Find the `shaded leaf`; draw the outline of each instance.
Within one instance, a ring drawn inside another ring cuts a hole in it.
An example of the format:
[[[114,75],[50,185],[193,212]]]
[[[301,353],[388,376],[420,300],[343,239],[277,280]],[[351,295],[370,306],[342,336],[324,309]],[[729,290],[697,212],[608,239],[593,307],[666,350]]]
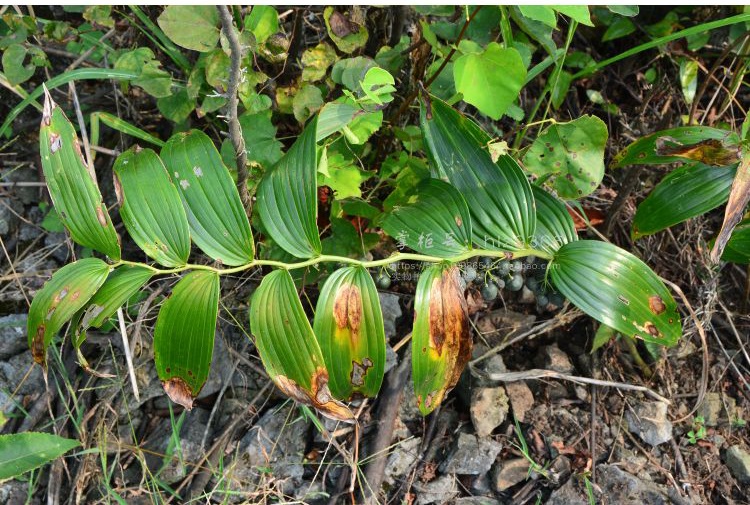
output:
[[[270,117],[266,114],[259,113],[257,114],[242,114],[239,119],[246,148],[248,162],[255,162],[266,168],[270,167],[282,157],[282,150],[283,144],[276,139],[276,128],[272,123]]]
[[[591,352],[592,354],[597,350],[607,344],[610,340],[614,339],[617,335],[617,331],[614,329],[602,323],[597,330],[594,337],[592,344]]]
[[[158,377],[171,400],[190,410],[197,396],[208,378],[213,352],[219,297],[219,277],[214,271],[196,270],[184,276],[174,287],[172,293],[163,304],[160,310],[154,330],[154,360]]]
[[[570,5],[564,6],[555,4],[554,9],[560,13],[569,17],[582,24],[593,27],[594,25],[590,18],[589,8],[585,5]]]
[[[34,359],[38,364],[46,365],[46,350],[55,334],[60,330],[62,326],[72,318],[76,312],[84,306],[104,282],[107,277],[110,267],[100,259],[94,258],[87,258],[66,265],[57,271],[41,290],[36,293],[29,310],[27,325],[28,342]]]
[[[207,52],[214,48],[218,42],[220,33],[219,27],[219,17],[217,9],[212,5],[170,5],[164,9],[157,19],[158,25],[173,42],[184,48],[202,52]]]
[[[161,156],[184,204],[192,238],[196,245],[210,257],[227,265],[234,266],[249,263],[254,257],[254,247],[250,226],[235,185],[215,146],[206,134],[196,129],[189,132],[179,133],[171,137],[161,152]]]
[[[551,184],[561,197],[574,199],[585,196],[593,192],[600,185],[604,172],[604,151],[608,135],[606,124],[596,116],[585,115],[570,122],[552,124],[537,137],[524,156],[524,165],[529,172],[541,177],[549,177]]]
[[[85,162],[74,127],[48,93],[46,93],[43,116],[40,131],[40,150],[42,165],[48,189],[55,208],[61,220],[70,233],[72,239],[83,246],[98,250],[116,261],[120,259],[119,239],[115,231],[98,187],[94,170]]]
[[[321,43],[313,48],[309,48],[304,51],[301,58],[302,68],[302,80],[308,82],[315,82],[324,78],[329,67],[336,62],[336,52],[331,46],[325,43]]]
[[[169,267],[181,266],[186,264],[190,251],[190,236],[186,214],[179,195],[158,155],[152,149],[141,149],[136,146],[118,156],[113,167],[115,186],[121,206],[120,214],[127,229],[133,239],[147,255],[162,265]]]
[[[29,50],[22,44],[12,44],[3,50],[2,59],[3,73],[12,87],[28,80],[34,73],[36,68],[34,64],[30,62],[24,65]]]
[[[667,346],[675,345],[682,333],[680,318],[675,301],[658,276],[644,263],[633,255],[609,243],[587,240],[581,240],[566,244],[559,249],[549,267],[548,272],[555,287],[574,304],[590,316],[627,336]]]
[[[144,47],[140,47],[131,51],[122,53],[115,62],[115,69],[135,72],[139,76],[129,81],[134,85],[139,86],[151,95],[158,98],[165,97],[169,97],[171,94],[172,79],[170,74],[164,70],[160,68],[161,64],[155,57],[154,53],[150,48]]]
[[[602,38],[602,42],[607,42],[621,38],[631,34],[636,31],[636,26],[631,20],[626,17],[621,17],[616,19],[609,25]]]
[[[334,192],[335,198],[339,200],[353,197],[358,198],[362,195],[360,187],[362,183],[369,179],[373,174],[363,170],[356,164],[354,160],[347,157],[342,153],[334,151],[329,152],[326,147],[322,153],[318,171],[318,184],[330,187]]]
[[[730,238],[725,247],[721,257],[722,260],[736,263],[745,264],[750,263],[750,220],[746,219],[739,223],[734,229]]]
[[[351,53],[365,45],[368,38],[368,32],[364,24],[355,22],[347,15],[341,13],[329,6],[324,9],[324,19],[329,36],[339,50],[345,53]]]
[[[246,28],[251,30],[259,44],[265,43],[268,38],[279,31],[279,26],[278,13],[274,7],[261,5],[254,5],[251,10],[249,15],[245,19],[244,23]]]
[[[346,406],[334,399],[328,386],[329,376],[321,350],[299,299],[291,276],[287,270],[276,270],[263,278],[262,282],[252,296],[250,311],[250,327],[264,367],[275,384],[284,394],[304,404],[312,406],[328,417],[348,422],[353,422],[353,414]]]
[[[555,29],[557,24],[557,16],[554,9],[548,6],[540,5],[519,5],[518,7],[520,11],[526,18],[541,22]]]
[[[461,194],[452,185],[437,179],[430,179],[418,185],[409,197],[399,204],[395,205],[382,221],[382,228],[402,246],[406,246],[420,253],[445,258],[449,258],[470,250],[472,242],[471,219],[467,205]]]
[[[431,163],[434,176],[447,179],[465,198],[472,220],[473,242],[481,247],[512,251],[526,248],[533,236],[536,224],[534,201],[529,182],[516,162],[508,155],[500,155],[496,165],[485,148],[490,142],[490,137],[472,121],[435,97],[430,97],[430,101],[421,103],[421,124],[424,141]]]
[[[292,146],[276,165],[265,173],[258,187],[257,195],[258,203],[258,211],[264,227],[272,239],[285,250],[299,258],[310,258],[320,254],[321,246],[317,225],[317,188],[316,179],[317,169],[316,146],[316,136],[317,120],[313,119]]]
[[[76,440],[64,438],[53,434],[33,432],[25,432],[6,435],[0,435],[0,481],[20,476],[25,473],[55,460],[74,448],[79,447],[80,443]]]
[[[380,388],[384,374],[386,350],[383,320],[377,289],[368,271],[359,265],[336,270],[323,284],[317,304],[313,328],[319,343],[326,366],[330,373],[329,388],[334,397],[347,400],[358,394],[370,397],[375,396]]]
[[[736,171],[736,167],[712,167],[699,163],[693,163],[674,170],[661,181],[638,207],[634,218],[631,236],[634,240],[657,232],[707,212],[726,202]]]
[[[536,249],[542,250],[554,255],[557,250],[565,244],[578,240],[574,222],[565,205],[556,198],[538,186],[532,185],[532,191],[536,205],[536,215],[537,221],[535,234],[531,245]]]
[[[445,265],[434,265],[424,270],[420,277],[416,290],[414,323],[412,337],[412,375],[419,408],[423,415],[429,414],[441,403],[447,393],[454,387],[471,355],[472,340],[469,327],[468,308],[460,286],[459,271],[457,267]]]
[[[729,239],[735,226],[739,223],[742,218],[750,198],[750,148],[743,146],[742,158],[733,181],[730,192],[721,229],[717,237],[711,252],[711,257],[714,262],[718,262]]]
[[[363,112],[359,107],[351,103],[343,102],[330,102],[325,104],[318,115],[317,126],[316,141],[320,141],[339,131],[351,123],[355,116]]]

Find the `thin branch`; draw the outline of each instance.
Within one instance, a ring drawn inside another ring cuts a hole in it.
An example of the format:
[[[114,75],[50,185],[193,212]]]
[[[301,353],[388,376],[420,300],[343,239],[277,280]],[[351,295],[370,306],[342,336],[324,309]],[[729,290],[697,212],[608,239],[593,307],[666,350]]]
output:
[[[229,43],[231,67],[227,93],[228,102],[226,115],[229,129],[229,136],[234,148],[237,168],[237,186],[243,206],[247,210],[250,205],[250,197],[247,185],[249,174],[247,167],[247,155],[238,116],[238,89],[241,77],[241,69],[242,49],[236,33],[232,16],[227,6],[217,6],[220,17],[223,31]]]

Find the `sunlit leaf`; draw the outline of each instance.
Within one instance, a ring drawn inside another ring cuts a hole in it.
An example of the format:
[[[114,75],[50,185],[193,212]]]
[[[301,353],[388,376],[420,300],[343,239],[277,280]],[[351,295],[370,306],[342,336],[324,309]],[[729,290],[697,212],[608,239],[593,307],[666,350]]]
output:
[[[729,193],[736,171],[736,167],[713,167],[699,163],[693,163],[674,170],[661,181],[638,207],[633,221],[632,238],[636,239],[656,233],[669,227],[705,213],[725,203],[729,197]]]
[[[264,174],[257,191],[258,211],[264,227],[273,240],[286,251],[300,258],[308,258],[320,255],[321,245],[317,225],[317,181],[316,132],[317,122],[314,118],[306,127],[302,134],[276,165]]]
[[[4,435],[0,435],[0,481],[20,476],[27,472],[53,461],[72,449],[81,445],[77,440],[64,438],[53,434],[33,432],[25,432]]]
[[[417,186],[405,200],[393,207],[382,222],[382,228],[402,246],[406,246],[420,253],[440,257],[449,258],[465,252],[471,249],[472,237],[471,218],[465,201],[461,194],[451,185],[438,179],[430,179]]]
[[[169,38],[178,45],[187,49],[203,52],[209,51],[215,47],[219,39],[219,16],[216,7],[212,5],[170,5],[158,16],[157,23]]]
[[[383,319],[377,290],[369,272],[361,266],[354,266],[336,270],[322,286],[317,304],[313,328],[321,349],[323,357],[330,374],[329,388],[334,397],[348,400],[355,394],[370,396],[376,395],[380,388],[384,373],[386,352]]]
[[[83,307],[106,280],[110,267],[102,260],[95,258],[87,258],[66,265],[56,272],[40,291],[36,293],[29,310],[27,325],[28,342],[35,361],[43,366],[46,362],[46,350],[55,334],[70,320],[77,311]]]
[[[121,207],[120,214],[131,237],[148,256],[167,267],[174,267],[186,264],[190,251],[190,238],[187,217],[178,192],[159,157],[153,150],[134,147],[117,157],[113,168],[115,185]]]
[[[212,258],[226,265],[234,266],[248,263],[253,260],[254,252],[253,238],[247,216],[234,183],[215,146],[207,135],[197,129],[184,133],[179,133],[171,137],[161,152],[161,156],[178,191],[185,207],[192,239],[199,248]]]
[[[219,298],[219,277],[214,271],[196,270],[184,276],[174,287],[172,293],[161,307],[154,330],[154,359],[157,373],[167,394],[171,400],[190,410],[197,396],[208,378],[212,359]]]
[[[312,406],[328,417],[349,422],[353,421],[353,414],[346,406],[334,399],[328,386],[329,374],[320,348],[297,294],[292,277],[287,270],[277,270],[264,277],[260,285],[252,295],[250,311],[250,327],[263,364],[270,377],[278,388],[288,396],[304,404]]]
[[[412,337],[412,375],[419,408],[423,415],[427,415],[441,403],[448,391],[454,387],[471,355],[472,341],[470,331],[467,304],[460,286],[459,272],[457,266],[433,265],[422,272],[417,286],[414,306],[415,316]]]
[[[533,237],[536,224],[534,201],[529,182],[515,160],[507,155],[500,155],[496,164],[492,162],[487,146],[491,139],[475,123],[435,97],[430,97],[429,101],[421,103],[421,125],[425,144],[431,163],[434,177],[445,178],[462,194],[469,208],[472,220],[473,242],[481,247],[512,251],[526,248]]]
[[[60,108],[46,92],[43,116],[39,135],[42,166],[51,198],[61,220],[70,233],[72,239],[83,246],[98,250],[116,261],[120,259],[119,239],[110,218],[96,182],[96,177],[93,167],[88,166],[83,156],[75,129]]]
[[[537,224],[532,246],[552,254],[565,244],[578,240],[574,221],[563,203],[543,189],[535,185],[531,185],[536,205]]]
[[[682,332],[680,317],[675,301],[660,279],[647,265],[630,253],[611,244],[598,241],[581,240],[566,244],[558,250],[548,269],[553,285],[576,306],[592,317],[627,336],[671,347],[677,342]]]

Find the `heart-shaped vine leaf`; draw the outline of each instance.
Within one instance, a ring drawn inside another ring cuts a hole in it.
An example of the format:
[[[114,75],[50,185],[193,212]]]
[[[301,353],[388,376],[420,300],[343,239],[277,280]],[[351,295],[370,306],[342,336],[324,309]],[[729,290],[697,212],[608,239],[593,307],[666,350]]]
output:
[[[472,341],[470,331],[467,304],[460,286],[459,270],[455,266],[435,265],[425,270],[421,275],[416,290],[414,323],[412,337],[412,374],[419,408],[423,415],[429,414],[441,403],[445,395],[454,387],[471,355]]]
[[[705,213],[721,205],[727,201],[737,167],[714,167],[698,163],[692,163],[674,170],[661,180],[648,196],[638,207],[633,221],[632,238],[636,239],[656,233],[669,227]]]
[[[392,237],[398,241],[400,247],[406,246],[420,253],[445,258],[453,257],[471,249],[472,237],[471,217],[466,203],[462,195],[451,185],[438,179],[430,179],[421,183],[401,202],[393,206],[382,222],[382,228]]]
[[[574,222],[563,203],[543,189],[535,185],[531,185],[536,205],[537,224],[532,246],[554,255],[557,250],[565,244],[578,240]]]
[[[329,388],[334,397],[344,399],[351,399],[355,393],[370,397],[376,395],[380,388],[384,373],[386,352],[383,319],[377,290],[371,276],[366,269],[360,266],[353,266],[336,270],[326,281],[322,287],[317,304],[313,328],[319,343],[325,363],[330,373]]]
[[[81,446],[77,440],[64,438],[53,434],[33,432],[25,432],[5,435],[0,435],[0,480],[12,479],[57,459],[72,449]]]
[[[312,406],[328,417],[352,423],[354,418],[352,412],[342,403],[334,399],[329,388],[329,374],[320,348],[297,294],[292,277],[287,270],[276,270],[265,277],[252,296],[250,311],[250,325],[262,362],[270,377],[283,393],[301,403]]]
[[[186,214],[179,195],[158,155],[152,149],[141,149],[136,146],[118,156],[113,168],[115,185],[121,207],[120,215],[130,235],[146,254],[162,265],[169,267],[178,267],[186,264],[190,251],[190,235]]]
[[[497,164],[493,162],[487,149],[490,138],[478,125],[436,97],[431,96],[423,100],[420,119],[423,137],[431,163],[434,177],[445,178],[465,197],[472,219],[473,243],[485,248],[513,251],[526,248],[533,237],[536,224],[534,201],[530,185],[519,165],[509,155],[500,155]]]
[[[215,146],[207,135],[197,129],[184,133],[179,133],[171,137],[161,152],[162,158],[177,189],[184,204],[192,238],[196,245],[210,257],[226,265],[235,266],[249,263],[254,258],[254,248],[252,234],[247,216],[234,183]]]
[[[675,301],[658,276],[643,262],[631,254],[609,243],[587,240],[581,240],[563,245],[557,252],[548,269],[553,285],[574,304],[592,317],[625,335],[666,346],[672,346],[678,341],[682,331],[680,318]]]
[[[163,304],[158,316],[154,331],[154,358],[157,374],[171,400],[190,410],[194,401],[208,378],[213,352],[219,297],[219,276],[214,272],[203,270],[196,270],[185,275],[174,287],[172,293]]]
[[[96,182],[96,176],[93,168],[85,161],[75,129],[61,109],[52,99],[49,93],[45,91],[45,100],[39,138],[41,161],[48,189],[55,208],[62,222],[68,230],[73,240],[83,246],[100,251],[116,261],[120,259],[120,247],[118,238]]]
[[[580,198],[593,192],[601,183],[604,173],[604,151],[608,136],[606,124],[596,116],[585,115],[566,123],[554,123],[544,130],[534,141],[524,157],[524,165],[528,171],[540,177],[549,177],[552,186],[562,198]]]
[[[61,327],[73,317],[75,313],[83,307],[106,280],[110,267],[102,260],[95,258],[87,258],[66,265],[56,272],[52,277],[34,297],[29,312],[27,323],[28,342],[34,359],[38,364],[46,365],[46,350],[55,334],[59,331]]]
[[[272,239],[287,252],[299,258],[308,258],[320,255],[321,245],[317,225],[317,171],[316,138],[317,119],[313,119],[306,127],[302,134],[276,165],[264,174],[257,190],[258,210],[263,226]]]

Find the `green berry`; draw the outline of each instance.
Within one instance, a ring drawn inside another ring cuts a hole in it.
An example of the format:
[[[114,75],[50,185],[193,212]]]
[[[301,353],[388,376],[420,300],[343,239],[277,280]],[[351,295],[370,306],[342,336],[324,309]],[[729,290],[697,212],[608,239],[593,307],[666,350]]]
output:
[[[499,289],[503,289],[506,287],[506,283],[505,280],[498,278],[497,277],[494,281],[494,282],[497,286]]]
[[[540,280],[534,277],[527,277],[525,281],[525,284],[527,288],[531,291],[535,293],[539,293],[541,286]]]
[[[466,282],[470,282],[474,281],[477,277],[477,272],[475,268],[473,266],[467,265],[464,270],[463,277]]]
[[[518,291],[522,289],[524,285],[524,279],[522,275],[518,273],[516,273],[506,285],[507,289],[514,292]]]
[[[377,275],[376,280],[376,284],[378,288],[383,289],[388,289],[391,285],[391,278],[386,272],[382,272]]]
[[[481,294],[482,298],[486,301],[491,301],[495,299],[498,294],[498,288],[494,283],[490,282],[483,286],[481,290]]]
[[[510,262],[506,260],[502,260],[497,266],[496,270],[495,270],[498,276],[502,277],[506,277],[510,272],[511,268],[511,264]]]
[[[549,301],[548,297],[543,294],[541,294],[537,296],[537,302],[538,306],[544,309],[548,305]]]
[[[480,268],[487,269],[488,269],[492,266],[493,260],[491,257],[481,257],[479,263]]]
[[[510,265],[510,270],[515,273],[520,273],[524,270],[524,265],[522,261],[518,260],[514,260]]]

